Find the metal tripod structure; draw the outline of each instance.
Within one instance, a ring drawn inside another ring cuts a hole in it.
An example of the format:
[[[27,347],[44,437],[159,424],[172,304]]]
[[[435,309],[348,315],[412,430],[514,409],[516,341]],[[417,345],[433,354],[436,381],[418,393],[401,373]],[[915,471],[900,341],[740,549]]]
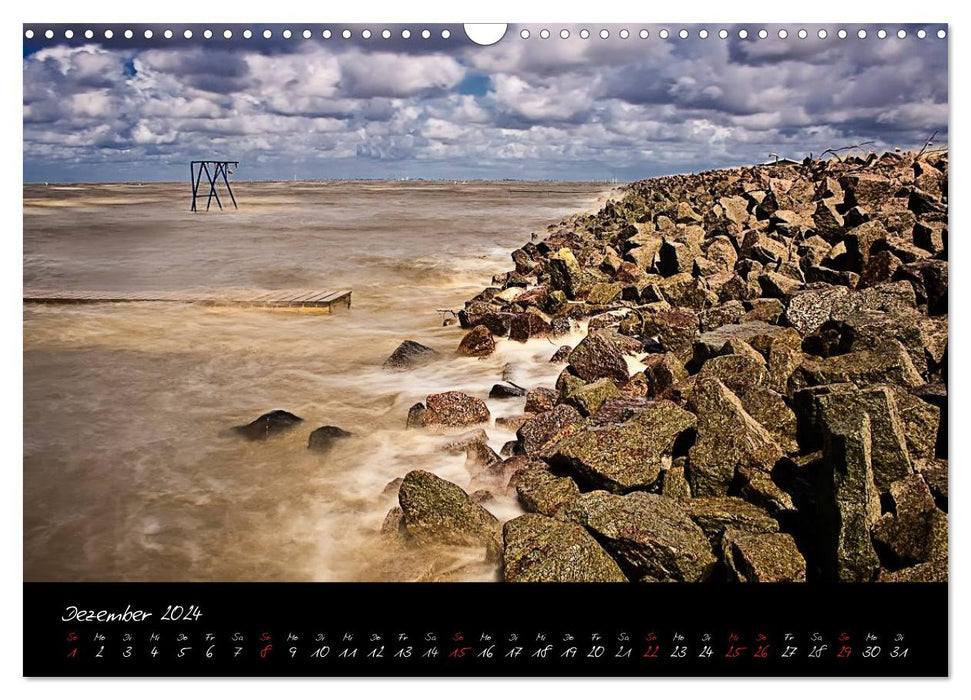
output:
[[[209,184],[209,189],[205,211],[209,211],[213,197],[221,211],[223,207],[217,189],[217,183],[221,178],[232,201],[234,208],[238,208],[228,177],[232,172],[229,167],[238,168],[239,161],[224,161],[202,160],[190,162],[190,173],[192,188],[192,196],[191,211],[196,213],[200,183],[204,173]]]

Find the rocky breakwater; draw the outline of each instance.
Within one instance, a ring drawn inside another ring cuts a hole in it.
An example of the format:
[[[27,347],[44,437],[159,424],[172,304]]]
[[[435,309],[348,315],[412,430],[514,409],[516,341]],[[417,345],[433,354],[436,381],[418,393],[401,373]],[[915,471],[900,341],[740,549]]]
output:
[[[514,387],[525,392],[525,412],[497,419],[518,432],[498,455],[485,444],[493,418],[482,400],[456,392],[434,395],[411,409],[408,424],[421,429],[483,429],[466,437],[470,492],[423,472],[411,472],[403,481],[386,529],[410,547],[455,544],[478,547],[498,564],[506,581],[933,581],[947,579],[947,212],[948,156],[947,152],[855,156],[664,177],[635,183],[595,214],[572,217],[511,254],[516,268],[500,275],[457,314],[467,334],[458,351],[471,357],[495,353],[497,339],[553,338],[582,327],[587,336],[575,346],[560,347],[550,359],[564,366],[554,386]],[[494,494],[516,494],[526,514],[501,523],[479,504]]]

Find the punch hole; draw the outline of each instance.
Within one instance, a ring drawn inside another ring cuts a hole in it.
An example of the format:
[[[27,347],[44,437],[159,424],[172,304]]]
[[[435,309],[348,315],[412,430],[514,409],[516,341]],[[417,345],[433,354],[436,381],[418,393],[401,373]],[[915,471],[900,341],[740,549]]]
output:
[[[826,39],[828,35],[826,30],[824,29],[820,29],[817,33],[818,38],[821,39]]]
[[[74,34],[73,30],[69,29],[67,30],[66,30],[64,34],[65,38],[69,39],[73,39]]]
[[[451,36],[451,32],[447,29],[443,29],[441,33],[441,37],[444,39],[449,39]]]
[[[253,32],[249,29],[245,29],[242,33],[242,35],[244,39],[248,39],[252,38],[253,34]]]
[[[601,39],[606,39],[608,38],[610,34],[608,30],[606,29],[602,29],[599,34],[599,35]]]
[[[523,39],[527,39],[530,37],[530,33],[527,29],[523,29],[520,33],[520,37]]]
[[[703,39],[707,39],[709,35],[709,32],[705,29],[701,29],[698,34],[699,38]]]
[[[272,31],[268,29],[263,31],[262,35],[264,39],[270,39],[272,36]],[[325,30],[325,38],[327,38],[328,31],[327,33]]]
[[[551,34],[549,30],[544,28],[540,32],[540,38],[545,40],[549,38]]]
[[[426,29],[423,29],[421,33],[421,37],[426,40],[430,38],[431,34],[430,30]]]
[[[926,38],[927,34],[927,32],[923,29],[921,29],[917,31],[916,35],[918,39],[922,39]]]
[[[85,38],[90,39],[94,38],[94,34],[93,30],[88,29],[84,33]]]
[[[211,39],[213,35],[213,33],[211,29],[207,29],[203,31],[203,37],[206,39]]]
[[[362,38],[366,39],[370,39],[372,34],[370,30],[368,29],[364,29],[361,33]]]
[[[947,33],[944,29],[940,29],[937,33],[937,38],[942,39],[946,38],[947,34]]]
[[[847,31],[844,29],[839,29],[837,33],[838,38],[841,39],[845,39],[848,35]]]
[[[566,29],[562,29],[560,32],[560,38],[563,39],[568,39],[570,35],[570,31]]]
[[[788,31],[784,29],[780,29],[778,33],[778,37],[781,39],[786,39],[788,36]]]
[[[669,35],[669,33],[667,29],[661,29],[658,34],[659,38],[663,39],[667,39]]]
[[[173,31],[169,29],[165,29],[163,33],[163,37],[166,39],[171,39],[173,36]]]
[[[621,39],[625,39],[629,38],[629,32],[626,28],[621,30],[620,29],[619,36]]]
[[[27,29],[25,32],[25,38],[30,39],[34,38],[34,33],[32,29]]]
[[[349,39],[351,36],[351,31],[348,29],[344,29],[341,35],[344,39]]]
[[[228,29],[224,30],[223,35],[224,39],[231,39],[233,35],[232,31]]]
[[[885,29],[881,29],[877,31],[877,37],[880,39],[885,39],[887,35],[887,33]]]
[[[289,29],[285,29],[282,33],[283,38],[286,39],[290,39],[292,36],[292,31]]]
[[[683,40],[688,38],[689,34],[689,32],[685,29],[683,29],[679,31],[679,37]]]
[[[134,35],[133,31],[129,29],[124,31],[124,37],[127,39],[132,39]]]
[[[768,36],[768,31],[764,29],[760,29],[758,33],[758,37],[761,39],[766,39]]]
[[[402,38],[407,39],[411,38],[411,31],[407,29],[403,29],[401,33]]]
[[[647,39],[649,36],[649,31],[646,29],[641,29],[639,33],[639,37],[642,39]]]
[[[728,38],[729,34],[729,32],[725,29],[720,29],[718,33],[719,38],[724,40]]]
[[[808,36],[808,31],[804,29],[800,29],[797,34],[798,38],[801,39],[806,39]]]
[[[48,39],[52,39],[54,36],[54,32],[51,30],[47,30],[45,33],[45,37]]]
[[[392,34],[390,30],[386,29],[385,28],[382,32],[382,37],[386,40],[391,38]]]
[[[748,34],[747,30],[743,29],[740,29],[738,33],[738,37],[743,40],[747,38]]]
[[[309,29],[305,29],[302,33],[303,38],[306,40],[306,39],[310,39],[312,37],[312,33]]]

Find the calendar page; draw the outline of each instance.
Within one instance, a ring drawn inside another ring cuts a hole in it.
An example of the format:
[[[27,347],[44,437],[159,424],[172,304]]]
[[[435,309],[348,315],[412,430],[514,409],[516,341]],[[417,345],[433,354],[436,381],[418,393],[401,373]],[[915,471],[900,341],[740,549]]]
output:
[[[946,676],[948,672],[948,26],[943,24],[28,24],[23,25],[23,504],[24,676]]]

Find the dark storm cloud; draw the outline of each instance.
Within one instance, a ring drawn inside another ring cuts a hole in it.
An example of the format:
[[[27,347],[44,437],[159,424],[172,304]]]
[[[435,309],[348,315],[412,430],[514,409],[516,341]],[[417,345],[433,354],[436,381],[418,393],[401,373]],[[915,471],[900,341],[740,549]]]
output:
[[[610,178],[639,176],[765,160],[770,152],[796,157],[866,140],[878,149],[919,147],[934,130],[947,143],[947,41],[914,37],[917,26],[908,26],[908,39],[876,38],[876,27],[867,27],[869,39],[835,39],[836,26],[826,26],[830,39],[818,40],[814,25],[806,39],[777,38],[778,27],[769,27],[769,39],[757,39],[758,26],[746,26],[750,36],[741,40],[732,26],[729,39],[696,37],[659,39],[657,26],[642,40],[634,27],[626,40],[612,26],[610,39],[578,39],[579,26],[550,26],[552,39],[539,39],[539,27],[529,27],[531,39],[521,40],[514,26],[496,47],[473,46],[459,26],[434,26],[425,39],[420,25],[379,26],[365,39],[361,27],[338,25],[250,25],[254,38],[242,39],[243,25],[211,25],[211,38],[202,39],[203,26],[172,26],[173,36],[165,40],[162,26],[138,25],[126,40],[123,26],[113,26],[110,40],[98,26],[89,40],[78,25],[72,39],[39,40],[43,27],[24,46],[24,166],[27,179],[97,179],[182,177],[185,161],[203,154],[243,161],[245,176],[255,178],[361,176]],[[570,40],[557,39],[561,29],[571,32]]]

